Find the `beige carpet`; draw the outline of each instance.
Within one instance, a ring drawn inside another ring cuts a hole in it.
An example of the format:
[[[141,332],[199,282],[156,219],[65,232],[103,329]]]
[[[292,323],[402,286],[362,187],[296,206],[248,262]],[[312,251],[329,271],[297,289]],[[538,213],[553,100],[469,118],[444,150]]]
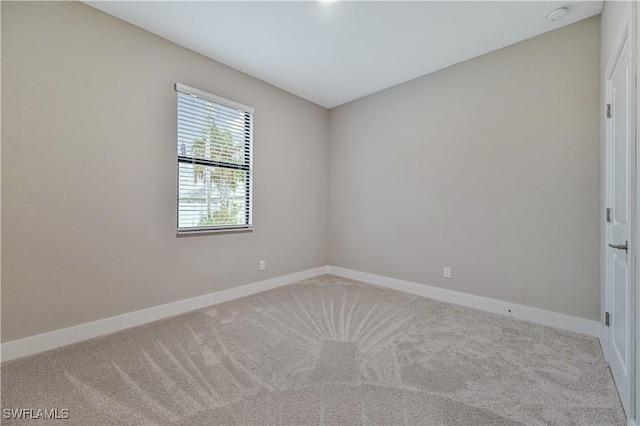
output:
[[[483,425],[544,424],[625,425],[625,417],[596,339],[326,275],[243,299],[207,308],[28,358],[2,364],[2,408],[67,408],[70,419],[53,421],[33,420],[34,424],[180,424],[342,424]]]

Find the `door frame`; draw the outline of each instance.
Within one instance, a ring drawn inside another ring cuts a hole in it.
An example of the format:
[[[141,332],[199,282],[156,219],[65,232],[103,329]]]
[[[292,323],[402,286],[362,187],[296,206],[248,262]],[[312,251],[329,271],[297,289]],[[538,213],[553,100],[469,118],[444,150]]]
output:
[[[635,311],[636,316],[635,333],[635,416],[632,420],[634,424],[639,424],[640,416],[640,376],[638,373],[640,370],[640,245],[637,243],[640,242],[640,196],[638,196],[638,190],[640,190],[640,174],[638,171],[640,167],[640,84],[638,81],[638,73],[640,69],[640,42],[638,39],[640,36],[640,13],[637,1],[631,1],[630,8],[630,20],[631,52],[632,76],[631,80],[633,85],[635,96],[631,96],[635,103],[635,112],[634,116],[635,136],[634,140],[635,148],[634,168],[635,176],[632,180],[635,184],[632,193],[632,197],[635,197],[635,216],[633,214],[635,230],[634,234],[635,238],[633,247],[635,255],[633,257],[635,269],[635,288],[636,292]]]
[[[640,66],[637,38],[637,30],[640,26],[640,19],[636,2],[632,1],[630,5],[630,15],[624,18],[615,37],[611,54],[607,61],[603,77],[605,90],[604,97],[605,104],[600,111],[605,114],[607,103],[611,103],[609,77],[628,36],[630,46],[630,103],[632,156],[630,163],[630,208],[629,273],[632,296],[630,311],[630,345],[632,349],[632,357],[630,377],[631,385],[630,409],[628,415],[630,422],[640,418],[640,377],[637,373],[640,369],[640,287],[640,271],[637,267],[640,262],[640,256],[637,243],[640,239],[637,226],[640,221],[640,199],[637,195],[637,188],[640,188],[640,176],[637,172],[637,167],[640,162],[640,154],[638,150],[640,111],[637,107],[640,103],[640,85],[636,85],[637,71]],[[611,288],[608,280],[610,275],[610,265],[608,259],[608,245],[611,241],[611,231],[607,223],[603,220],[601,261],[604,269],[603,284],[604,311],[609,312],[611,308]],[[611,206],[611,195],[610,164],[611,156],[609,140],[612,128],[611,122],[604,118],[604,153],[603,176],[603,219],[605,208]],[[606,325],[603,329],[602,347],[605,359],[609,363],[610,341],[610,329]],[[603,325],[605,312],[602,312]]]

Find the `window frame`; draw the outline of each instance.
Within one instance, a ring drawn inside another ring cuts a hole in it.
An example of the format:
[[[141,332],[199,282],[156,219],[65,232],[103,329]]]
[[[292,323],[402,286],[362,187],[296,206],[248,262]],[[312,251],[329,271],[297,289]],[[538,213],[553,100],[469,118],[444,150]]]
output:
[[[208,102],[235,109],[244,113],[245,119],[245,142],[243,151],[246,159],[248,155],[248,164],[243,165],[214,160],[210,160],[189,156],[180,155],[178,144],[176,145],[176,232],[178,236],[198,234],[252,232],[253,227],[253,126],[254,108],[239,103],[177,82],[174,87],[176,94],[176,142],[178,142],[179,129],[178,125],[180,100],[179,93],[190,95]],[[189,227],[180,227],[180,164],[189,164],[244,171],[246,174],[245,183],[247,187],[244,214],[246,223],[239,225],[230,224]]]

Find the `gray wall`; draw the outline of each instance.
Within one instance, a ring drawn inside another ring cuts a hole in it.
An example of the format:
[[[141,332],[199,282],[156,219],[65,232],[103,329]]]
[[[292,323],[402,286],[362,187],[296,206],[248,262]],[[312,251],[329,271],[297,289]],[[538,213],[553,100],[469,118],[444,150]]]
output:
[[[2,3],[2,226],[2,342],[187,298],[327,264],[328,112],[320,107],[77,2],[43,3]],[[254,233],[175,238],[176,109],[173,85],[176,80],[256,108],[254,136]],[[267,260],[267,272],[258,272],[258,260]]]
[[[329,111],[79,3],[2,3],[2,220],[2,342],[8,341],[319,266],[331,264],[595,319],[599,316],[598,250],[599,174],[599,17],[491,53]],[[171,85],[178,81],[255,107],[254,233],[175,238],[175,94]],[[442,266],[453,266],[453,280],[442,279]],[[267,259],[267,272],[258,272],[258,260]]]
[[[330,204],[329,208],[330,264],[546,309],[593,320],[599,319],[599,193],[600,189],[599,106],[600,20],[595,17],[471,60],[331,110],[329,137]],[[445,265],[453,267],[453,279],[447,281],[441,276]]]

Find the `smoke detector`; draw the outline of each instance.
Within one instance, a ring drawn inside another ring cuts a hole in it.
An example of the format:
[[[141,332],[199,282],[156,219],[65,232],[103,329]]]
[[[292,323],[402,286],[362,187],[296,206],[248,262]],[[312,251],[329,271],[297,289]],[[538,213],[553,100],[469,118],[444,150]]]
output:
[[[563,7],[558,9],[554,10],[547,15],[548,22],[549,21],[554,22],[559,20],[561,19],[567,14],[568,10],[566,7]]]

